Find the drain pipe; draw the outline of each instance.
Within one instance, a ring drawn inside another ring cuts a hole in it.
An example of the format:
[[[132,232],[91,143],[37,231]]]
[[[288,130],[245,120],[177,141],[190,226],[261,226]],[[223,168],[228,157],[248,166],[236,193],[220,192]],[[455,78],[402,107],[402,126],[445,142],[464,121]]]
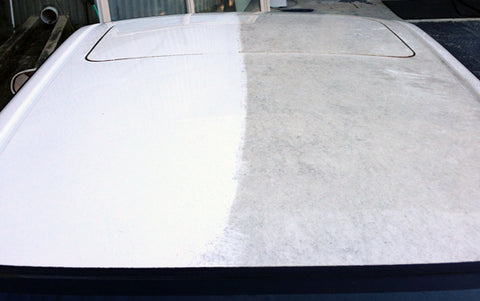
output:
[[[49,25],[54,24],[57,22],[58,18],[58,11],[55,7],[51,6],[45,6],[47,7],[43,8],[40,14],[40,18],[44,23]]]
[[[14,16],[13,5],[12,0],[9,1],[10,6],[10,10],[12,23],[13,29],[15,29],[15,20]]]

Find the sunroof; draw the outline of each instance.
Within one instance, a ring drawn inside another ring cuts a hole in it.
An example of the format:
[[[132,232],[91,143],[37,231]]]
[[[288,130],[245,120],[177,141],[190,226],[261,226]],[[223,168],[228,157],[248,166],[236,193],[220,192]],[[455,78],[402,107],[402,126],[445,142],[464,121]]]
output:
[[[89,54],[87,59],[91,61],[103,61],[155,57],[183,56],[188,55],[209,55],[231,53],[300,54],[309,55],[321,55],[325,54],[342,55],[354,55],[396,57],[412,57],[414,53],[390,28],[378,21],[354,17],[322,16],[295,18],[295,22],[290,22],[287,15],[280,18],[275,13],[256,20],[256,16],[241,16],[237,22],[228,22],[228,19],[215,22],[204,15],[185,17],[173,16],[169,17],[169,27],[157,25],[158,20],[153,19],[145,24],[139,26],[130,22],[118,23],[106,34]],[[242,43],[233,45],[226,42],[230,36],[238,34],[242,35]],[[331,22],[334,17],[336,22]]]

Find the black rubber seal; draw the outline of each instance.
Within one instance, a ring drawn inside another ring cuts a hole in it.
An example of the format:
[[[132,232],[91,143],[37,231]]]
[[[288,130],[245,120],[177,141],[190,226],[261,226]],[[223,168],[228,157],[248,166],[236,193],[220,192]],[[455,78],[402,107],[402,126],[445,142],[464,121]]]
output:
[[[363,266],[295,267],[251,267],[229,268],[106,268],[47,268],[0,266],[0,292],[8,293],[74,295],[221,295],[244,294],[299,294],[344,293],[400,292],[480,289],[480,262],[461,263],[397,265]]]

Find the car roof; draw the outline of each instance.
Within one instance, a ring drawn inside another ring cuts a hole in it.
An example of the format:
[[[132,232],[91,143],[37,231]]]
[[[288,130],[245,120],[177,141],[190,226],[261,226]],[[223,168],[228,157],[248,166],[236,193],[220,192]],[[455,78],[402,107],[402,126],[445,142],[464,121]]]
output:
[[[480,130],[480,82],[440,46],[415,26],[400,22],[341,16],[267,13],[254,14],[233,13],[155,17],[94,25],[79,30],[55,53],[0,114],[0,241],[9,248],[0,248],[0,265],[83,267],[169,267],[373,265],[479,261],[480,257]]]

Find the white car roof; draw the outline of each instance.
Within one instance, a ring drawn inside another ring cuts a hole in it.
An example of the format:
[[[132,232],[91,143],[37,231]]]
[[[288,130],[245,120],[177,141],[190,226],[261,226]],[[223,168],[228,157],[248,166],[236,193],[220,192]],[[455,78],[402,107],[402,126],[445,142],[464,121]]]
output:
[[[171,267],[369,265],[480,261],[480,83],[460,63],[415,26],[400,22],[341,16],[272,13],[252,14],[227,13],[169,16],[131,20],[90,26],[79,30],[53,55],[0,114],[0,265],[79,267]]]

